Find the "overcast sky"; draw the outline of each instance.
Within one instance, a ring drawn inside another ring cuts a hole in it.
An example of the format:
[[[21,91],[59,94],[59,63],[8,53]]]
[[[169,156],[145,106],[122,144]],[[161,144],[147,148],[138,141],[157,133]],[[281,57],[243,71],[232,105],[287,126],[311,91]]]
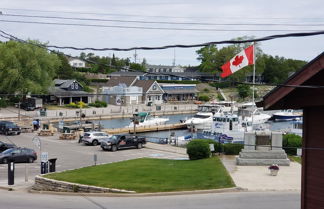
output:
[[[11,34],[23,39],[36,39],[51,45],[100,48],[107,47],[124,48],[146,46],[161,46],[173,44],[196,44],[214,41],[227,40],[244,36],[261,37],[271,35],[298,32],[306,32],[324,30],[324,5],[322,0],[275,0],[269,1],[243,0],[147,0],[30,0],[1,0],[0,9],[3,14],[0,18],[0,29]],[[301,38],[287,38],[261,42],[261,48],[264,53],[309,61],[324,51],[324,35]],[[185,65],[199,65],[196,52],[197,48],[183,49],[172,49],[148,51],[137,50],[139,62],[145,57],[150,64],[156,64],[171,65],[175,51],[176,64]],[[55,25],[3,22],[4,21],[29,21],[47,23],[83,24],[92,25],[102,25],[106,27],[90,26]],[[134,61],[134,51],[124,52],[104,51],[106,52],[92,52],[98,55],[111,56],[113,52],[118,57],[129,57]],[[58,19],[39,17],[25,17],[27,16],[35,16],[79,18],[98,19],[94,20]],[[157,28],[168,28],[169,30],[161,29],[114,28],[115,26]],[[73,55],[79,55],[81,51],[62,50],[62,52]],[[169,28],[186,29],[195,29],[193,30],[171,30]],[[123,21],[143,21],[142,23],[130,22],[120,22]],[[203,31],[197,29],[206,29],[214,31]],[[21,17],[7,15],[26,15]],[[219,48],[227,45],[218,45]]]

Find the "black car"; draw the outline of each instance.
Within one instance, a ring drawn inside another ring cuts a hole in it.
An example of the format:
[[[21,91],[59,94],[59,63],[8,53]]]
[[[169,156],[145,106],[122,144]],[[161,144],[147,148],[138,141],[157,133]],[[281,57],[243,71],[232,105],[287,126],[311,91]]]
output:
[[[19,135],[21,132],[21,130],[19,126],[18,126],[14,123],[10,121],[0,121],[0,132],[1,134],[10,135],[15,134]]]
[[[0,162],[3,163],[9,163],[7,162],[11,159],[13,159],[15,163],[25,162],[32,163],[37,159],[37,155],[35,151],[33,149],[25,148],[21,148],[15,147],[17,148],[11,148],[6,150],[1,153],[0,154]]]
[[[130,147],[141,149],[146,142],[146,138],[145,137],[141,137],[130,135],[113,135],[113,136],[103,139],[100,141],[101,147],[104,150],[109,150],[114,151],[112,152],[119,150],[117,149],[132,148]]]
[[[5,143],[1,141],[0,142],[0,152],[2,152],[10,148],[15,148],[16,146],[17,145]]]

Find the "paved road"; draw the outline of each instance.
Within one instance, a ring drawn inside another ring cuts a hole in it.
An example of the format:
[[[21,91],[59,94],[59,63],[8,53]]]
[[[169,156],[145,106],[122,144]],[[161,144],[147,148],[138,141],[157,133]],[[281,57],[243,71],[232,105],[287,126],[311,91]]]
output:
[[[62,208],[95,209],[103,209],[107,208],[121,209],[125,209],[129,208],[134,209],[219,209],[271,209],[275,208],[282,209],[295,209],[300,208],[300,193],[288,193],[268,192],[258,193],[248,192],[226,193],[199,194],[191,195],[162,196],[140,197],[100,197],[78,196],[51,195],[41,194],[34,194],[11,191],[0,191],[0,209],[33,209],[37,208],[58,209]]]
[[[121,150],[116,152],[102,151],[100,146],[87,146],[79,143],[75,140],[68,141],[64,140],[58,140],[58,135],[54,135],[56,136],[40,137],[42,144],[42,151],[45,151],[49,153],[49,158],[57,158],[57,171],[72,169],[93,165],[94,165],[94,154],[96,154],[98,159],[97,163],[108,163],[144,157],[175,158],[182,158],[186,156],[179,154],[145,148],[143,149],[133,149]],[[33,137],[36,135],[32,133],[24,133],[18,136],[8,136],[0,135],[0,141],[14,143],[18,146],[33,148],[38,152],[38,157],[40,156],[38,148],[36,148],[32,142]],[[16,164],[16,169],[15,176],[16,182],[20,182],[25,179],[25,170],[27,165],[29,180],[32,180],[34,176],[40,173],[40,160],[38,159],[35,163],[29,164],[21,163],[23,164]],[[0,164],[0,186],[5,186],[7,181],[7,165]]]

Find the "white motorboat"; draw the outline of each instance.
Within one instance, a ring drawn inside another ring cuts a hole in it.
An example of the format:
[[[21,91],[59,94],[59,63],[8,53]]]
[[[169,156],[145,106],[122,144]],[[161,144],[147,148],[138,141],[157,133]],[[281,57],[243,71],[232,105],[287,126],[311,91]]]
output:
[[[273,115],[273,119],[276,121],[283,121],[296,120],[300,120],[302,117],[302,112],[294,112],[294,110],[290,109],[286,109],[288,110],[284,110],[274,113]]]
[[[212,125],[213,117],[213,113],[211,112],[199,112],[191,118],[186,120],[185,123],[188,129],[193,130],[200,129],[210,129]]]
[[[261,124],[263,124],[268,121],[271,117],[270,115],[263,113],[261,113],[258,109],[254,109],[250,115],[251,116],[247,116],[242,119],[242,123],[246,123],[249,126]]]
[[[163,118],[155,116],[151,116],[150,113],[146,112],[139,112],[141,113],[134,114],[134,116],[133,120],[129,125],[128,127],[134,127],[134,120],[137,127],[140,126],[155,126],[167,124],[165,123],[170,120],[168,119],[170,118]]]
[[[217,116],[223,114],[223,108],[224,106],[209,104],[205,104],[203,105],[199,105],[198,108],[198,113],[193,117],[189,119],[186,119],[184,123],[186,124],[188,129],[193,130],[211,129],[212,125],[213,117],[217,115]]]

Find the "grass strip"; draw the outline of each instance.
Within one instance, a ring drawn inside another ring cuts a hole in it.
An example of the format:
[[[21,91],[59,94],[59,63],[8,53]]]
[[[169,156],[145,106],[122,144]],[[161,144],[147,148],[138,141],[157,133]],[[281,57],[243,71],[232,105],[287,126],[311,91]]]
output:
[[[235,187],[234,183],[221,162],[216,156],[212,158],[192,161],[186,160],[176,160],[160,159],[144,158],[102,165],[94,166],[68,171],[46,175],[47,178],[76,183],[111,188],[130,190],[140,193],[149,192],[187,191],[192,190],[198,190],[224,188]]]

